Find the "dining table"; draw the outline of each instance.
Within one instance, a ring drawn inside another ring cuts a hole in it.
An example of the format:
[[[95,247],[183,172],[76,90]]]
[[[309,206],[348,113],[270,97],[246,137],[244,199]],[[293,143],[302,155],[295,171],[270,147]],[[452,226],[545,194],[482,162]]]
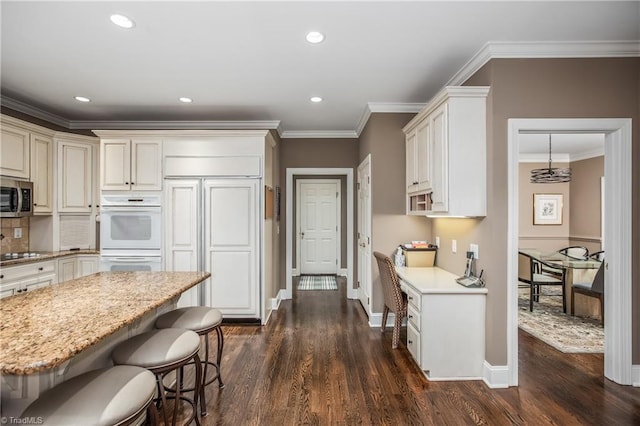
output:
[[[580,283],[592,283],[596,273],[600,267],[601,261],[589,258],[581,259],[563,254],[556,251],[550,252],[532,248],[520,248],[519,251],[528,255],[537,260],[543,261],[547,263],[556,264],[565,268],[565,276],[566,312],[571,312],[571,288],[573,284]],[[596,298],[587,297],[581,294],[577,294],[575,301],[575,315],[579,316],[600,318],[600,307],[599,302]]]

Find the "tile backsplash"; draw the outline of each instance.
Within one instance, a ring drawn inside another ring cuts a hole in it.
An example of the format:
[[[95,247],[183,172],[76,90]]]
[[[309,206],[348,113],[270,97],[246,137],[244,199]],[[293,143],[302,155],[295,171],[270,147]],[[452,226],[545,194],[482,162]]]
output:
[[[3,237],[0,240],[0,254],[3,254],[13,252],[24,252],[29,251],[29,233],[30,217],[24,217],[22,218],[4,218],[0,219],[0,231]],[[21,229],[22,234],[22,238],[14,238],[16,228],[17,229]]]

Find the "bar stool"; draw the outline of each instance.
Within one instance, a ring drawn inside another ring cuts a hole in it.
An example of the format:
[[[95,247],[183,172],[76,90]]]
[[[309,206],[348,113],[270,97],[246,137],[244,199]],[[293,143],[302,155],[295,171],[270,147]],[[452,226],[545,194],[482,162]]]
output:
[[[155,395],[156,383],[154,375],[144,368],[133,366],[116,366],[108,368],[90,371],[68,380],[42,393],[35,401],[30,404],[22,414],[22,418],[37,418],[42,420],[42,424],[58,425],[62,424],[107,425],[129,425],[140,421],[143,414],[147,409],[150,425],[158,424],[157,412],[153,400]]]
[[[198,354],[200,347],[200,337],[194,332],[189,330],[173,328],[154,330],[134,336],[116,346],[111,356],[115,365],[132,365],[145,368],[155,375],[159,397],[155,400],[162,405],[165,426],[169,424],[166,401],[171,398],[175,400],[173,415],[171,424],[176,425],[179,400],[187,402],[192,408],[192,414],[184,424],[189,424],[195,419],[196,424],[200,425],[197,413],[197,407],[199,392],[199,384],[201,380],[201,366]],[[193,360],[195,362],[196,370],[196,385],[193,400],[181,395],[182,379],[182,367]],[[175,396],[167,398],[163,381],[164,376],[169,372],[176,370],[176,377]]]
[[[202,363],[204,367],[203,369],[202,382],[200,389],[201,416],[207,416],[204,388],[218,379],[219,384],[219,388],[223,388],[224,384],[221,378],[220,365],[224,343],[224,339],[221,327],[222,321],[222,313],[217,309],[199,306],[189,307],[176,309],[159,316],[156,320],[155,325],[157,329],[176,328],[181,328],[191,330],[195,332],[200,336],[204,336],[205,344],[205,357]],[[208,334],[215,330],[217,337],[217,358],[215,363],[209,360],[209,341]],[[212,378],[207,379],[208,365],[210,365],[216,369],[216,373]],[[190,388],[184,390],[187,391],[193,390]]]

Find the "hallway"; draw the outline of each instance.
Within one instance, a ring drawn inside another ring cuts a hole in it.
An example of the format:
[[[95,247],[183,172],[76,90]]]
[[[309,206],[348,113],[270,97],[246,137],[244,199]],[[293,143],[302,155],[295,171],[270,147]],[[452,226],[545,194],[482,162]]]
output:
[[[358,301],[345,300],[345,279],[339,279],[339,291],[294,291],[293,300],[283,302],[267,326],[224,325],[225,343],[222,373],[226,387],[219,391],[214,384],[207,389],[209,416],[203,419],[203,425],[285,425],[316,424],[320,425],[387,424],[391,425],[544,424],[608,424],[625,425],[640,424],[640,389],[617,385],[603,379],[603,355],[565,355],[525,333],[520,332],[520,387],[491,390],[482,382],[428,382],[413,362],[403,344],[396,350],[391,350],[391,329],[384,334],[368,326],[364,312]]]

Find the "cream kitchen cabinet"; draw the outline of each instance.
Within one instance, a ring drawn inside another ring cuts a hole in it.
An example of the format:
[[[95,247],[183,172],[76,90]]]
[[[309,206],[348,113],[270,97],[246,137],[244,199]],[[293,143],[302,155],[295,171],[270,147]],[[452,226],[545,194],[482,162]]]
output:
[[[430,122],[426,120],[414,127],[414,129],[406,136],[406,167],[407,193],[415,193],[430,190],[431,188],[430,164],[429,159],[430,158],[429,151],[431,137],[430,130]]]
[[[140,139],[101,139],[100,163],[101,190],[112,190],[127,191],[131,190],[142,191],[162,189],[162,141],[157,139],[138,138]]]
[[[31,180],[34,186],[33,203],[33,208],[34,214],[51,214],[53,211],[53,137],[32,133],[30,136],[30,150]]]
[[[71,255],[58,259],[57,267],[58,283],[61,283],[73,279],[78,278],[98,272],[99,260],[98,255]]]
[[[3,118],[1,131],[0,148],[0,174],[6,176],[28,179],[30,178],[30,134],[28,130],[5,123]]]
[[[0,270],[0,293],[1,297],[5,297],[13,295],[20,294],[39,288],[57,283],[56,265],[54,260],[31,263],[25,265],[21,265],[5,267]]]
[[[413,176],[418,176],[415,170],[418,164],[423,166],[423,178],[427,184],[420,185],[420,179],[415,179],[416,185],[407,187],[407,213],[431,216],[449,216],[477,217],[486,215],[486,99],[489,87],[446,87],[427,104],[424,109],[405,126],[406,146],[414,149],[407,152],[407,168],[413,170]],[[419,150],[421,136],[425,147]]]
[[[57,140],[58,154],[58,212],[63,213],[84,213],[91,214],[94,210],[94,161],[93,157],[95,148],[94,144],[78,140],[70,140],[65,138]]]

